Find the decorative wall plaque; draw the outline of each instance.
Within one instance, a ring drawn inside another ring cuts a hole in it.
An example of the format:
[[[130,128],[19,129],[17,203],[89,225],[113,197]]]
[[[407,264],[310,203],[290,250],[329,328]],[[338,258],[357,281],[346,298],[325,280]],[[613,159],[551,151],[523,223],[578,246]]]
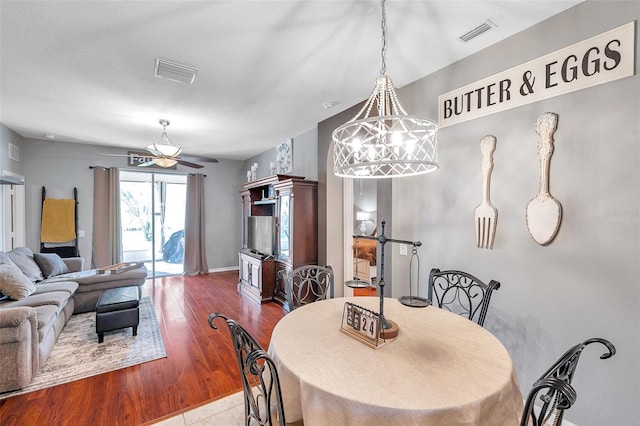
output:
[[[537,149],[540,166],[540,178],[538,194],[534,198],[530,200],[526,207],[526,221],[529,232],[532,238],[538,243],[542,245],[547,245],[553,240],[559,229],[562,216],[562,208],[560,202],[551,196],[549,189],[549,173],[551,157],[554,149],[553,142],[553,135],[557,127],[558,116],[553,113],[546,113],[539,117],[536,123],[536,132],[539,136]]]
[[[284,174],[293,172],[292,139],[290,139],[276,146],[276,159],[278,166],[277,173],[282,173]]]

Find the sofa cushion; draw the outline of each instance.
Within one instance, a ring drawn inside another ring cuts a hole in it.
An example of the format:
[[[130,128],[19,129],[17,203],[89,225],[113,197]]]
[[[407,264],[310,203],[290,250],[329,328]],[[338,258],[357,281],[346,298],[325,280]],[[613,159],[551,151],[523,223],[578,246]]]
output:
[[[121,287],[131,285],[142,285],[147,277],[147,271],[143,264],[141,266],[116,274],[100,274],[95,270],[87,270],[76,272],[72,272],[52,277],[46,280],[47,283],[65,280],[70,281],[76,281],[80,286],[78,290],[80,292],[96,290],[102,290],[106,288]],[[130,284],[123,284],[125,282]]]
[[[78,287],[78,283],[73,281],[59,281],[57,282],[43,282],[35,284],[36,291],[31,295],[33,296],[42,293],[50,292],[55,291],[67,291],[70,295],[74,294]]]
[[[0,293],[5,295],[14,300],[21,300],[32,294],[36,290],[35,286],[23,273],[15,264],[11,263],[0,264]]]
[[[57,318],[60,313],[56,306],[48,305],[44,305],[35,307],[36,313],[37,326],[39,337],[39,341],[41,341],[48,331],[50,327],[54,325]]]
[[[33,258],[33,253],[28,247],[18,247],[6,253],[13,263],[17,265],[27,277],[30,281],[35,282],[40,281],[44,279],[40,268]]]
[[[31,294],[29,297],[18,301],[11,300],[0,303],[0,308],[26,306],[30,307],[47,306],[54,306],[58,312],[63,309],[73,295],[74,293],[62,288],[61,290],[49,291]]]
[[[42,272],[45,279],[54,276],[62,274],[69,272],[67,265],[58,254],[54,253],[34,253],[34,259],[40,268]]]

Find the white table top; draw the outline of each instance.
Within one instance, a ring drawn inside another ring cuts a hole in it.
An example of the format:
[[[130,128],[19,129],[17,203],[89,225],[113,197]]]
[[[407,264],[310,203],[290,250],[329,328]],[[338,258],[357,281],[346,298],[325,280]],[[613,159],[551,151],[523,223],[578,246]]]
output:
[[[348,301],[378,312],[379,299],[375,297],[347,297],[315,302],[287,314],[276,326],[272,335],[269,351],[278,366],[287,421],[292,422],[304,417],[304,425],[430,425],[467,425],[486,424],[499,425],[518,424],[522,408],[522,397],[512,362],[504,346],[488,331],[467,319],[435,307],[419,308],[406,307],[394,299],[385,299],[385,316],[399,325],[399,336],[376,350],[340,331],[344,303]]]

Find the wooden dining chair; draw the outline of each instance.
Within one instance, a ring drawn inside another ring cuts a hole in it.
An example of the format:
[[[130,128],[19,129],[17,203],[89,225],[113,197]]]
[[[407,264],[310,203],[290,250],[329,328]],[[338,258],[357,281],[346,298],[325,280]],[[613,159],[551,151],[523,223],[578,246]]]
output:
[[[571,384],[576,367],[583,349],[591,343],[599,343],[605,346],[608,352],[601,355],[599,359],[608,359],[616,353],[615,346],[603,338],[591,338],[572,347],[553,364],[534,384],[527,397],[520,422],[521,426],[531,425],[540,426],[548,424],[557,425],[562,424],[563,415],[576,401],[577,393]],[[540,393],[541,406],[534,409],[536,398]]]
[[[482,326],[483,326],[486,316],[493,291],[500,289],[500,282],[492,280],[487,284],[472,275],[465,272],[454,270],[448,270],[442,271],[434,267],[430,272],[428,284],[428,297],[432,304],[441,308],[457,313]]]
[[[282,426],[286,424],[279,377],[275,364],[272,359],[252,336],[238,322],[219,313],[212,313],[208,319],[209,325],[214,329],[218,329],[213,320],[217,318],[223,318],[228,326],[231,336],[242,381],[244,398],[245,418],[245,426],[255,424],[269,426],[277,425]]]
[[[290,272],[285,274],[285,286],[288,305],[290,311],[312,302],[334,297],[334,276],[332,267],[327,265],[323,266],[315,265],[305,265],[295,268]]]

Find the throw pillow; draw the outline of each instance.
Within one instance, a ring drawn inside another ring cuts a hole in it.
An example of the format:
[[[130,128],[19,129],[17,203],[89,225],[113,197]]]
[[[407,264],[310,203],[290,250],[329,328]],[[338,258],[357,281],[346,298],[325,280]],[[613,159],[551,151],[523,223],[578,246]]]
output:
[[[37,282],[44,279],[40,268],[35,261],[33,257],[33,253],[28,247],[18,247],[6,253],[14,264],[18,266],[23,273],[33,282]]]
[[[54,276],[66,273],[69,271],[67,266],[59,255],[55,253],[35,253],[34,258],[39,267],[42,272],[45,279]]]
[[[6,253],[2,252],[0,252],[0,264],[3,264],[11,262],[10,258],[9,257]]]
[[[20,300],[32,294],[36,289],[34,283],[30,281],[16,265],[12,263],[8,263],[0,265],[0,292],[12,299],[16,300]]]

